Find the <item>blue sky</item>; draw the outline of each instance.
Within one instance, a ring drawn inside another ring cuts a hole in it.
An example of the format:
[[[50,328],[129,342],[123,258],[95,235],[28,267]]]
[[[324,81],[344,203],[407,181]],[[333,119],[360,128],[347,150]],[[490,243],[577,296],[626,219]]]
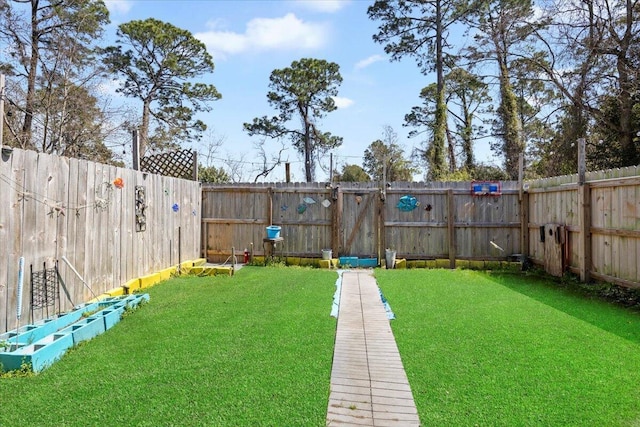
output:
[[[361,165],[364,151],[370,143],[383,137],[383,125],[391,126],[398,135],[398,142],[408,155],[420,142],[419,138],[407,139],[408,129],[403,127],[404,116],[416,105],[420,105],[419,94],[421,89],[434,81],[433,76],[423,76],[412,58],[408,57],[399,62],[390,62],[383,46],[374,42],[371,37],[377,30],[377,23],[368,19],[366,11],[372,1],[356,0],[279,0],[271,1],[235,0],[163,0],[120,0],[107,2],[112,22],[107,36],[114,37],[117,25],[133,20],[153,17],[189,31],[205,43],[214,60],[215,72],[202,80],[214,84],[223,98],[213,103],[213,110],[201,117],[212,131],[200,146],[193,147],[202,153],[206,152],[207,140],[211,138],[224,141],[215,154],[214,165],[223,166],[222,158],[243,161],[243,180],[253,180],[252,170],[259,156],[254,147],[257,138],[251,138],[243,130],[243,123],[264,115],[273,116],[275,112],[267,103],[269,77],[272,71],[290,66],[292,61],[307,57],[322,59],[339,64],[343,80],[336,102],[339,108],[323,119],[320,128],[344,138],[343,146],[334,152],[334,161],[340,170],[344,163]],[[287,144],[283,159],[291,161],[293,180],[304,180],[299,154]],[[478,144],[475,151],[479,161],[495,163],[487,147]],[[284,167],[278,167],[267,181],[280,181],[284,179]],[[277,152],[280,144],[270,141],[266,146],[267,155]],[[325,180],[326,174],[318,168],[317,180]]]

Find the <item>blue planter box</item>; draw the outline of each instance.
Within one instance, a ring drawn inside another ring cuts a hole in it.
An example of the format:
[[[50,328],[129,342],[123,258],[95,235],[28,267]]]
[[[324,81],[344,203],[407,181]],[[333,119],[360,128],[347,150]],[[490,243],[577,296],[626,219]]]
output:
[[[53,333],[79,320],[85,312],[96,310],[99,304],[93,303],[91,304],[83,305],[76,309],[68,313],[62,314],[56,317],[45,319],[29,325],[25,325],[21,327],[16,331],[11,331],[0,335],[0,341],[5,341],[16,344],[18,347],[30,344],[40,340]]]
[[[83,319],[72,325],[62,330],[61,333],[69,333],[72,334],[74,346],[83,341],[91,339],[105,331],[104,321],[99,316],[93,316]]]
[[[80,306],[71,312],[37,322],[31,325],[25,325],[16,330],[0,334],[0,340],[7,343],[8,347],[0,348],[0,362],[4,371],[20,369],[23,363],[30,363],[34,372],[38,372],[48,366],[63,355],[68,348],[81,342],[93,338],[109,329],[119,321],[126,307],[134,307],[145,301],[149,300],[149,294],[136,294],[120,297],[112,297],[93,303]],[[95,310],[101,310],[86,318],[81,317]]]
[[[361,267],[368,268],[372,268],[377,267],[378,263],[378,259],[376,258],[365,258],[361,259],[358,259],[358,266]]]
[[[357,267],[358,265],[358,258],[356,257],[339,257],[339,262],[341,266],[348,267]]]
[[[67,349],[73,346],[73,339],[71,335],[67,333],[56,333],[50,335],[35,343],[24,346],[11,353],[4,354],[0,354],[0,361],[2,361],[4,370],[13,370],[20,369],[23,363],[29,363],[34,372],[39,372],[57,360],[65,353]]]
[[[108,330],[120,321],[125,309],[123,305],[118,304],[112,307],[104,309],[101,313],[104,322],[105,330]]]

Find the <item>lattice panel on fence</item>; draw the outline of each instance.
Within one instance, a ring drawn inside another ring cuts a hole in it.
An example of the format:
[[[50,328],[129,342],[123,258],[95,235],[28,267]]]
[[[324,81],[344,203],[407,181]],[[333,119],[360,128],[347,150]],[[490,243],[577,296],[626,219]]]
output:
[[[166,176],[185,179],[196,180],[197,168],[197,160],[196,153],[191,150],[184,150],[147,156],[141,158],[140,167],[141,171]]]

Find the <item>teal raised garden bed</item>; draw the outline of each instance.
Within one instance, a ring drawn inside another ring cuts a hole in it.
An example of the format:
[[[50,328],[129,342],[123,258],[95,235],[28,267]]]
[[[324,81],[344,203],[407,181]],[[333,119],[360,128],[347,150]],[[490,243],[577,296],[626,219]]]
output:
[[[149,300],[149,294],[137,294],[118,297],[111,297],[96,303],[86,304],[78,307],[72,311],[28,325],[23,326],[15,330],[0,334],[0,343],[5,344],[0,349],[0,368],[5,371],[20,369],[23,364],[28,364],[34,372],[38,372],[45,368],[61,357],[68,348],[83,341],[91,339],[109,329],[119,322],[127,307],[136,307],[141,303]]]
[[[71,334],[67,333],[53,333],[32,344],[23,346],[12,352],[6,355],[2,359],[2,368],[7,371],[19,369],[25,363],[29,364],[34,372],[38,372],[42,370],[53,363],[63,355],[68,348],[72,347],[74,343]]]

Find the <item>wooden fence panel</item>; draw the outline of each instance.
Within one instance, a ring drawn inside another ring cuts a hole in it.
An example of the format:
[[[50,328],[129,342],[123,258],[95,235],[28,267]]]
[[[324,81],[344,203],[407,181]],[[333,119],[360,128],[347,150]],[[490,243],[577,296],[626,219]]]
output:
[[[242,186],[237,188],[225,187],[206,187],[203,192],[202,216],[207,237],[206,244],[207,259],[217,262],[224,262],[230,260],[232,248],[239,252],[249,248],[253,242],[256,254],[262,254],[262,240],[266,235],[265,227],[269,225],[271,216],[270,207],[271,201],[268,187],[257,186],[253,192],[250,187]]]
[[[331,223],[332,216],[330,192],[323,184],[303,184],[298,183],[292,188],[280,185],[273,188],[271,202],[267,204],[267,209],[271,210],[272,225],[282,226],[281,235],[284,239],[283,246],[283,252],[292,256],[305,256],[311,254],[320,257],[322,249],[331,248]],[[266,231],[262,229],[261,239],[266,236]]]
[[[417,188],[398,188],[395,184],[386,191],[385,214],[385,238],[387,247],[396,250],[398,258],[406,258],[413,259],[422,257],[429,258],[440,258],[448,256],[448,248],[447,225],[448,210],[446,192],[437,189],[423,190],[419,192]],[[404,211],[398,207],[401,199],[406,196],[415,197],[419,204],[416,208],[410,211]]]
[[[396,245],[404,247],[397,256],[413,259],[453,257],[461,259],[503,259],[508,255],[519,251],[520,240],[519,231],[520,226],[518,197],[515,183],[503,183],[503,194],[499,196],[472,196],[470,182],[454,183],[415,183],[411,185],[394,183],[386,192],[387,196],[385,215],[385,225],[386,239]],[[420,205],[408,213],[398,208],[398,203],[403,196],[415,197]],[[448,190],[452,190],[453,218],[448,211]],[[452,220],[453,233],[449,233],[449,221]],[[454,240],[450,245],[450,237]],[[500,247],[503,251],[495,248]]]
[[[20,256],[25,256],[25,268],[21,324],[35,321],[56,311],[66,310],[108,290],[121,285],[128,280],[176,264],[178,259],[170,260],[168,230],[182,229],[183,238],[182,259],[193,259],[199,256],[201,192],[199,183],[151,175],[106,165],[15,149],[10,155],[3,155],[0,164],[0,192],[3,201],[0,212],[0,332],[15,328],[18,261]],[[64,283],[55,307],[45,307],[31,312],[31,298],[30,265],[36,271],[54,267],[56,260]],[[153,201],[147,209],[151,227],[144,232],[135,233],[135,211],[134,190],[137,183],[148,186]],[[175,199],[184,209],[170,216],[172,205],[170,199]],[[112,184],[118,177],[123,179],[125,186],[120,190]],[[175,191],[174,197],[163,199],[165,187]],[[87,284],[86,285],[63,260],[64,256]]]
[[[248,186],[213,185],[203,188],[203,231],[209,260],[218,262],[226,255],[233,241],[250,229],[253,241],[260,242],[265,235],[264,226],[271,223],[282,226],[284,255],[320,257],[322,249],[334,248],[334,256],[383,257],[384,246],[396,249],[399,258],[420,259],[449,257],[451,247],[457,257],[473,259],[502,259],[520,249],[518,196],[515,183],[503,183],[506,193],[497,197],[473,197],[470,193],[471,183],[393,183],[383,194],[375,183],[340,183],[338,188],[327,188],[322,184],[295,183]],[[419,205],[408,212],[397,207],[401,197],[414,195]],[[249,200],[264,210],[253,211],[254,217],[249,219],[242,212],[237,212]],[[453,212],[449,213],[448,191],[452,189]],[[332,212],[340,199],[343,206],[338,215]],[[339,241],[337,254],[332,243],[332,233]],[[261,194],[270,195],[266,201],[255,199]],[[260,255],[265,251],[256,244],[255,254]],[[503,251],[497,251],[491,241],[502,247]],[[381,201],[381,193],[386,200]]]
[[[529,182],[530,223],[530,256],[535,263],[542,263],[544,259],[544,250],[539,242],[538,227],[545,224],[555,222],[566,225],[568,231],[567,248],[568,267],[572,272],[588,271],[593,278],[631,287],[640,287],[640,273],[637,265],[640,245],[640,179],[637,175],[640,167],[586,173],[586,184],[589,188],[588,210],[585,214],[579,205],[577,175],[533,181]],[[585,258],[589,265],[583,266],[579,251],[581,241],[586,238],[589,243],[589,254]],[[589,219],[586,228],[589,235],[585,237],[581,233],[580,218],[583,214]]]

